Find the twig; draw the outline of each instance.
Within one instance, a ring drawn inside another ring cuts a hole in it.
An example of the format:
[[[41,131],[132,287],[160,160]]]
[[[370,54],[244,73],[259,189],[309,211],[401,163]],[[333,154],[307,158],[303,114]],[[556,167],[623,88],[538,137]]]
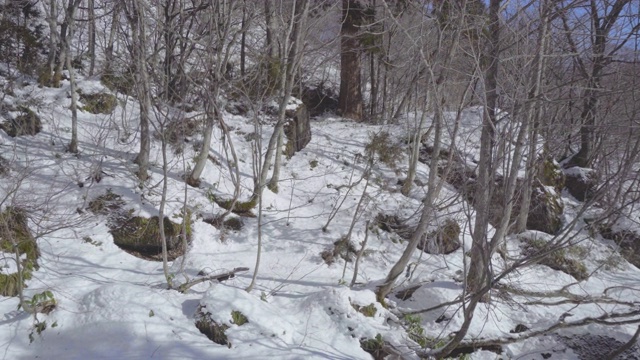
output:
[[[179,286],[178,291],[184,293],[194,286],[201,283],[208,281],[214,280],[223,281],[234,277],[236,273],[247,271],[250,269],[246,267],[237,267],[230,271],[220,274],[212,275],[199,278],[187,283],[183,284]]]

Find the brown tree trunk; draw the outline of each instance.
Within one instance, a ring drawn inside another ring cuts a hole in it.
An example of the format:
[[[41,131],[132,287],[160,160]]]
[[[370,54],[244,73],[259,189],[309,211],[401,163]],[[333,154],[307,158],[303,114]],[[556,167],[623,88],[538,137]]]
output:
[[[363,6],[356,0],[343,0],[343,15],[341,31],[341,64],[340,81],[339,110],[342,116],[358,121],[363,121],[363,101],[361,87],[361,47],[359,37],[359,29],[362,25],[364,21],[365,13]]]

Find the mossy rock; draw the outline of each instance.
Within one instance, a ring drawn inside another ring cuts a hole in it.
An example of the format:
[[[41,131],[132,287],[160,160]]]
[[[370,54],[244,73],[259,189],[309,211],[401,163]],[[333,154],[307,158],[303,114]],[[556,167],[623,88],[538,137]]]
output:
[[[213,196],[212,199],[217,205],[226,210],[229,210],[233,204],[232,212],[240,216],[245,217],[255,217],[252,211],[257,205],[257,196],[247,201],[236,201],[234,205],[232,199],[224,199]]]
[[[443,221],[443,224],[437,227],[437,229],[425,235],[423,239],[418,245],[418,248],[430,254],[449,254],[457,250],[462,246],[459,239],[461,231],[459,224],[454,219],[448,218]]]
[[[531,200],[527,222],[527,229],[541,231],[553,235],[558,233],[562,227],[562,216],[564,209],[560,194],[554,190],[537,183],[532,190]]]
[[[116,96],[108,93],[104,93],[86,94],[80,93],[80,100],[84,105],[81,109],[90,113],[95,114],[110,114],[114,111],[118,104]]]
[[[111,189],[107,189],[106,193],[97,197],[93,200],[89,202],[88,206],[88,210],[97,215],[108,215],[113,214],[122,210],[125,204],[125,203],[121,196],[113,193]]]
[[[377,308],[376,308],[374,303],[364,306],[359,305],[355,304],[352,304],[352,307],[357,311],[364,315],[366,317],[373,317],[375,316],[377,312]]]
[[[362,338],[360,341],[361,348],[372,356],[374,360],[384,360],[387,356],[392,354],[388,350],[387,344],[379,333],[375,338]]]
[[[36,241],[29,231],[26,214],[23,209],[15,208],[7,208],[4,212],[0,213],[0,250],[5,253],[10,254],[14,254],[14,243],[17,243],[17,249],[21,257],[27,257],[21,261],[23,272],[23,281],[31,279],[32,272],[38,268],[37,260],[40,254]],[[0,295],[5,296],[17,296],[19,292],[19,273],[14,273],[8,274],[0,273]],[[23,288],[26,285],[22,284]]]
[[[235,231],[239,231],[243,228],[244,224],[244,223],[240,217],[230,217],[226,219],[225,219],[223,223],[224,228],[226,228]]]
[[[354,257],[357,253],[357,251],[351,242],[345,237],[341,237],[340,239],[334,242],[332,249],[328,249],[321,252],[320,255],[327,265],[333,264],[338,258],[342,258],[344,261],[348,262],[352,261]]]
[[[135,80],[132,72],[118,73],[112,72],[108,72],[101,76],[101,81],[106,87],[112,91],[121,93],[126,95],[133,96],[135,95]]]
[[[561,167],[554,159],[549,157],[545,157],[538,160],[538,173],[537,177],[543,185],[548,186],[552,186],[558,193],[562,191],[565,185],[565,176],[563,171]]]
[[[158,261],[162,260],[162,244],[160,236],[159,217],[155,216],[150,218],[146,218],[137,216],[133,216],[110,224],[111,228],[111,232],[115,244],[124,250],[134,255],[145,259]],[[170,261],[184,254],[182,243],[182,225],[174,222],[165,216],[164,219],[164,231],[167,245],[168,257]],[[190,226],[187,226],[186,237],[190,242],[191,236]],[[186,221],[190,222],[189,217]]]
[[[229,326],[225,324],[220,324],[212,319],[210,315],[204,311],[202,306],[199,306],[196,312],[195,318],[196,320],[195,325],[198,330],[208,338],[212,341],[218,344],[227,346],[227,347],[231,348],[231,344],[228,339],[225,333]]]
[[[4,130],[9,136],[14,137],[29,135],[33,136],[39,133],[42,129],[41,119],[31,110],[25,107],[20,107],[21,112],[22,113],[15,118],[1,124],[0,125],[0,129]]]
[[[539,261],[540,264],[547,266],[555,270],[561,271],[575,278],[576,280],[581,281],[586,280],[589,276],[587,269],[583,262],[569,257],[565,249],[561,248],[553,251],[548,254]],[[553,245],[543,238],[532,237],[528,234],[519,237],[522,242],[522,254],[527,257],[537,255],[549,251]]]

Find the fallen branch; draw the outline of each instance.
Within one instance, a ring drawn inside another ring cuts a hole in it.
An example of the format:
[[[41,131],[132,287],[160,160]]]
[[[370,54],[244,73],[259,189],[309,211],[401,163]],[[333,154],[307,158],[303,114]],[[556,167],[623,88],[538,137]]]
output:
[[[227,280],[234,277],[236,273],[248,271],[250,269],[247,267],[237,267],[230,271],[224,273],[213,275],[206,276],[199,278],[193,280],[189,282],[183,284],[178,287],[178,291],[185,293],[192,287],[198,284],[208,281],[216,280],[220,282]]]

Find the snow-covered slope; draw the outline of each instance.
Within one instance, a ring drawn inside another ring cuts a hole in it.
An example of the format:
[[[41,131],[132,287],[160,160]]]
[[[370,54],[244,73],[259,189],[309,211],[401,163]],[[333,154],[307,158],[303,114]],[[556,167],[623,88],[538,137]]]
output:
[[[13,171],[0,181],[5,205],[21,206],[32,212],[29,223],[41,249],[40,266],[27,283],[26,298],[51,290],[58,304],[49,315],[38,314],[38,322],[46,322],[47,328],[33,336],[35,320],[18,307],[18,298],[0,297],[0,339],[2,359],[234,359],[367,359],[372,357],[360,347],[360,339],[380,336],[405,358],[415,358],[418,347],[409,337],[398,314],[432,307],[458,299],[463,289],[464,254],[471,246],[469,227],[474,215],[470,207],[450,186],[443,189],[441,217],[453,216],[461,223],[463,248],[445,256],[415,252],[413,274],[398,284],[398,290],[423,285],[406,301],[391,296],[392,312],[375,301],[374,291],[405,248],[401,238],[372,226],[354,288],[349,287],[355,264],[340,259],[328,266],[320,255],[348,232],[363,191],[364,149],[372,134],[387,131],[393,134],[405,134],[405,125],[373,126],[333,117],[312,120],[312,143],[285,162],[278,193],[264,190],[261,261],[254,290],[247,293],[257,254],[258,219],[244,217],[241,231],[222,231],[204,222],[202,217],[223,212],[210,196],[230,197],[234,189],[226,168],[220,128],[215,130],[211,152],[220,162],[207,164],[200,188],[185,187],[182,176],[193,163],[194,151],[190,142],[180,154],[169,150],[167,214],[172,219],[186,202],[194,214],[193,240],[186,256],[176,259],[169,268],[178,283],[197,277],[200,272],[215,274],[243,266],[251,270],[221,283],[204,282],[191,288],[186,294],[167,289],[161,263],[135,257],[115,246],[105,217],[86,211],[89,201],[109,190],[119,194],[136,216],[157,216],[162,182],[160,142],[153,140],[151,179],[140,185],[132,161],[138,149],[136,100],[118,94],[118,107],[111,115],[95,115],[79,111],[80,155],[74,156],[63,151],[70,138],[69,83],[58,89],[39,88],[32,83],[14,88],[13,95],[4,94],[4,106],[27,105],[43,119],[43,131],[35,136],[12,138],[0,131],[2,154],[10,163]],[[635,308],[639,290],[640,271],[622,260],[612,264],[613,251],[600,239],[587,236],[587,229],[577,228],[573,232],[580,240],[575,257],[582,259],[591,278],[578,283],[567,274],[534,264],[511,274],[499,283],[512,291],[496,292],[491,302],[479,305],[467,339],[508,338],[519,323],[535,331],[557,324],[559,318],[575,321]],[[409,198],[400,194],[398,180],[406,169],[406,159],[394,170],[382,164],[375,164],[362,210],[355,218],[351,242],[357,249],[366,236],[365,223],[382,213],[416,218],[425,188],[416,185]],[[481,349],[470,356],[475,359],[532,358],[579,359],[581,355],[568,347],[561,337],[544,335],[505,345],[501,355]],[[256,131],[251,119],[224,113],[239,157],[243,199],[249,197],[252,186],[252,150],[248,135]],[[425,336],[439,340],[458,330],[463,318],[459,302],[419,315]],[[198,308],[229,327],[227,334],[231,347],[214,344],[194,326]],[[625,343],[635,331],[634,326],[620,325],[605,327],[596,323],[559,332],[566,337],[576,334],[604,334]],[[472,110],[464,115],[462,134],[472,139],[481,117]],[[85,79],[78,83],[84,93],[106,91],[98,81]],[[579,204],[565,197],[565,222],[572,221]],[[231,323],[231,312],[240,310],[249,320],[242,327]],[[511,237],[506,250],[515,257],[520,251],[520,239]],[[419,163],[417,177],[425,185],[430,169]],[[355,309],[373,304],[375,316],[367,317]],[[494,260],[496,273],[506,265],[497,254]],[[584,300],[581,304],[567,300],[566,291]],[[100,183],[90,180],[97,168],[103,175]],[[263,144],[267,144],[271,128],[263,126]],[[323,231],[334,210],[337,214]],[[473,156],[473,143],[466,155]],[[589,301],[607,296],[605,301]]]

